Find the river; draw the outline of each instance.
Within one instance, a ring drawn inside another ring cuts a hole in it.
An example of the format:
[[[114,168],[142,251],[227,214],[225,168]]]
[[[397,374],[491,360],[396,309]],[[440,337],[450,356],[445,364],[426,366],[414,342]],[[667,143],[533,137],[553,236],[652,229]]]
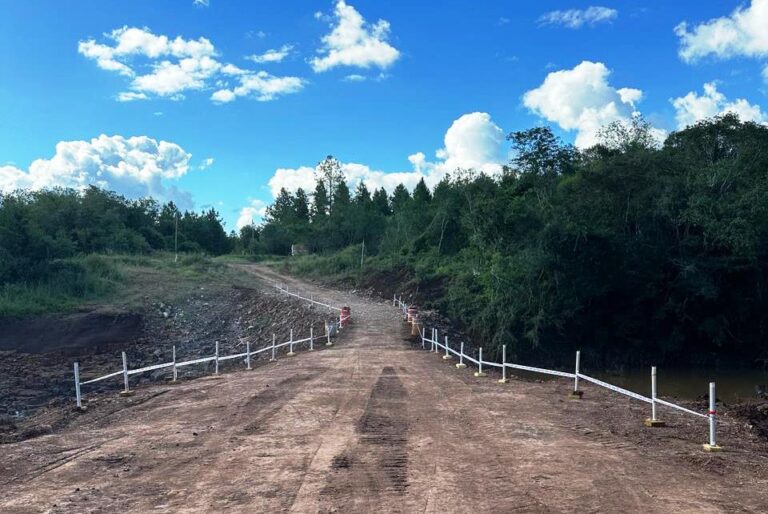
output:
[[[718,399],[728,402],[757,398],[756,385],[768,386],[768,370],[746,370],[728,369],[714,370],[710,368],[657,368],[658,396],[667,396],[690,400],[708,396],[709,382],[716,381],[717,395]],[[588,369],[581,369],[582,373],[649,397],[651,393],[650,367],[645,369],[636,369],[619,372],[607,372]],[[547,380],[557,378],[549,376],[510,369],[509,373],[530,379]]]

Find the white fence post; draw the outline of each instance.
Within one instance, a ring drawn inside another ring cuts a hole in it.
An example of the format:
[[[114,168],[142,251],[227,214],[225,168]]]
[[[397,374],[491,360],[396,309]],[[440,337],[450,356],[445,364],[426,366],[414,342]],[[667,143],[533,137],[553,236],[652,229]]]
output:
[[[176,362],[177,362],[176,355],[176,349],[175,345],[173,345],[172,350],[173,364],[172,368],[173,378],[173,382],[177,381],[178,374]]]
[[[127,362],[127,357],[125,352],[122,352],[123,370],[124,386],[124,390],[120,393],[125,396],[131,394],[129,387],[128,369]]]
[[[311,325],[310,330],[310,342],[309,351],[313,351],[314,349],[313,342],[314,338],[313,331],[313,325]]]
[[[451,355],[449,353],[449,348],[448,337],[446,334],[444,338],[445,348],[445,354],[443,357],[444,361],[445,360],[451,359]]]
[[[474,373],[475,378],[476,377],[485,377],[486,375],[482,370],[482,362],[483,364],[482,355],[482,347],[479,348],[478,367],[478,371]]]
[[[656,368],[654,365],[651,369],[652,381],[652,420],[655,421],[657,420],[657,409],[656,405],[657,387],[657,373]]]
[[[426,327],[424,326],[422,326],[421,339],[421,344],[423,350],[425,347],[425,337]]]
[[[295,352],[293,350],[294,343],[293,328],[290,329],[290,333],[289,352],[286,354],[289,356],[295,356]]]
[[[74,362],[74,377],[75,383],[76,401],[76,405],[77,409],[82,409],[81,392],[80,387],[79,364],[78,362]]]
[[[332,346],[333,344],[331,340],[330,331],[330,326],[326,321],[326,328],[325,326],[326,331],[326,335],[327,339],[326,346]]]
[[[502,383],[507,383],[508,381],[507,377],[506,376],[506,345],[502,345],[502,378],[497,382]]]
[[[574,390],[570,393],[569,398],[576,400],[581,399],[583,395],[583,391],[579,391],[579,383],[580,361],[580,351],[577,350],[576,353],[575,367],[574,380]]]
[[[251,370],[251,356],[250,345],[250,341],[246,340],[246,368],[247,370]]]
[[[649,427],[658,427],[666,425],[664,422],[657,419],[657,369],[654,365],[651,368],[651,418],[645,420],[644,424]]]
[[[276,361],[276,345],[275,347],[276,340],[276,336],[273,332],[272,344],[271,357],[271,361]]]
[[[218,375],[219,373],[219,341],[215,341],[215,374]]]
[[[460,344],[460,357],[459,355],[460,361],[456,365],[456,367],[460,369],[466,367],[466,364],[463,363],[464,351],[464,343],[463,340]]]
[[[717,445],[716,438],[716,395],[715,382],[710,382],[709,387],[709,410],[708,414],[709,418],[709,443],[703,445],[706,451],[719,451],[723,448]]]

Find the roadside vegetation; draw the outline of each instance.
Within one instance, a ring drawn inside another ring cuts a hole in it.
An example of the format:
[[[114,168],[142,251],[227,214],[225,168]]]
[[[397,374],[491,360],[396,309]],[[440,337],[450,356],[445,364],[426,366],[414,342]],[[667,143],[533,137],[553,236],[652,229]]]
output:
[[[604,367],[653,364],[721,364],[756,367],[768,365],[768,143],[768,126],[740,122],[735,115],[724,115],[671,134],[662,142],[655,141],[647,124],[637,118],[631,126],[616,124],[604,128],[599,145],[583,151],[561,142],[548,127],[510,133],[511,160],[500,175],[490,176],[470,170],[456,170],[431,188],[422,180],[410,192],[405,186],[369,191],[362,182],[350,192],[339,162],[330,156],[318,164],[315,191],[281,192],[268,209],[264,222],[227,236],[217,211],[181,212],[172,203],[161,205],[149,199],[132,201],[96,188],[0,194],[0,316],[30,314],[74,308],[84,303],[119,299],[126,306],[170,284],[182,294],[202,281],[234,283],[236,271],[224,263],[243,258],[273,262],[294,273],[375,289],[387,295],[401,291],[424,307],[438,308],[491,353],[505,343],[511,359],[556,365],[578,348],[589,352],[591,362]],[[308,255],[290,257],[292,248]]]
[[[631,126],[615,124],[603,129],[601,144],[583,151],[563,143],[545,126],[509,134],[513,158],[501,175],[494,177],[459,169],[430,189],[421,181],[411,193],[402,185],[389,192],[380,189],[371,192],[362,184],[351,194],[337,161],[331,157],[318,164],[318,184],[313,194],[282,192],[268,209],[265,224],[240,231],[239,251],[257,255],[290,253],[292,244],[302,244],[312,255],[282,259],[278,264],[295,273],[371,287],[390,294],[399,290],[412,294],[424,306],[437,307],[490,349],[506,343],[514,360],[558,364],[576,348],[589,351],[591,362],[609,366],[657,364],[723,364],[756,367],[768,362],[768,126],[741,122],[733,115],[725,115],[670,134],[663,143],[655,141],[647,124],[638,118]]]
[[[172,202],[161,206],[152,200],[131,201],[115,194],[91,187],[83,193],[62,189],[34,192],[16,192],[0,196],[0,315],[19,315],[71,309],[85,302],[96,301],[129,294],[137,283],[145,284],[141,277],[151,275],[153,270],[171,273],[177,280],[211,272],[223,267],[209,257],[228,253],[232,247],[232,239],[225,233],[218,214],[212,209],[204,213],[180,212]],[[172,252],[177,247],[181,253],[177,262]]]

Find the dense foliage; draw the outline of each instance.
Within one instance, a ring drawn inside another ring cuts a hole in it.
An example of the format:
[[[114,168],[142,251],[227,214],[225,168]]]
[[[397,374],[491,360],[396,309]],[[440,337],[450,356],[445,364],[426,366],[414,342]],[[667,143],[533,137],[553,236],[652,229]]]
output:
[[[280,192],[262,227],[246,227],[239,243],[252,252],[287,254],[294,242],[325,255],[356,245],[327,260],[347,270],[360,265],[361,242],[370,256],[366,276],[406,271],[434,305],[458,322],[489,350],[507,344],[515,360],[566,364],[576,347],[589,352],[591,363],[604,358],[603,365],[620,364],[733,361],[750,366],[768,362],[768,128],[727,115],[672,133],[662,145],[654,142],[646,125],[639,119],[630,127],[617,124],[603,130],[602,143],[583,152],[562,143],[546,127],[510,134],[514,158],[497,178],[460,170],[440,182],[431,192],[422,181],[411,194],[401,185],[390,194],[380,189],[370,193],[362,183],[350,194],[336,161],[330,157],[321,163],[319,181],[313,194]]]
[[[115,194],[94,188],[82,192],[60,189],[31,192],[20,191],[0,196],[0,285],[4,296],[18,295],[41,286],[54,288],[56,293],[84,296],[90,288],[95,276],[108,276],[104,270],[97,272],[98,260],[78,259],[74,257],[95,253],[141,254],[159,250],[175,250],[176,223],[178,218],[178,250],[186,252],[204,252],[216,255],[230,252],[231,242],[224,230],[218,213],[212,209],[200,214],[192,212],[180,213],[173,203],[161,205],[150,199],[131,201]]]

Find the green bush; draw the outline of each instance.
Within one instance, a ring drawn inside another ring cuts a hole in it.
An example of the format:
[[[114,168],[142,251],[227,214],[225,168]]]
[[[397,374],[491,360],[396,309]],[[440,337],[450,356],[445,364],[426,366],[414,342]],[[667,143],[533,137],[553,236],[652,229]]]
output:
[[[84,301],[97,299],[114,292],[122,276],[113,260],[109,257],[96,255],[52,261],[47,268],[46,275],[35,281],[18,283],[7,283],[0,286],[0,315],[18,315],[39,313],[70,308]]]

